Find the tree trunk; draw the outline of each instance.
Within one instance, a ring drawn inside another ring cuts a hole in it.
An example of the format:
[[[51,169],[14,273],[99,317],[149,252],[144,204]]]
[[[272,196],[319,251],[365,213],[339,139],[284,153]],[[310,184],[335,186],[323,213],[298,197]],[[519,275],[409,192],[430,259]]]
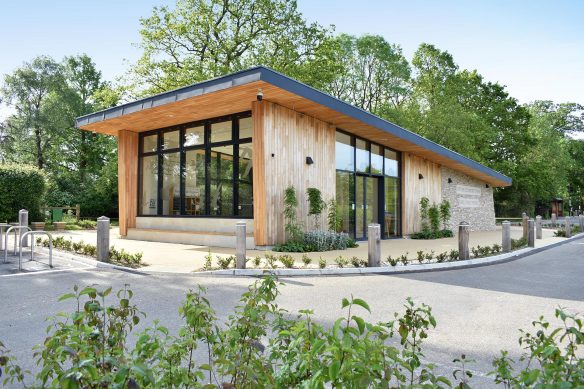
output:
[[[34,130],[35,134],[36,146],[37,162],[37,166],[40,170],[44,168],[44,162],[42,146],[41,130],[40,129],[36,129]]]
[[[83,183],[85,180],[85,176],[87,164],[87,153],[86,136],[86,132],[84,131],[80,131],[81,133],[80,157],[79,163],[80,181]]]

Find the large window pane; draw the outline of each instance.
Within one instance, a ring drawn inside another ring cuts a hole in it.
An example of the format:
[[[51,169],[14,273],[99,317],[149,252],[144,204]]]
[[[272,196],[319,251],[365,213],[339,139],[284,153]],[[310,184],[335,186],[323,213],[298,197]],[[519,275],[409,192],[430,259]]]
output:
[[[370,169],[369,153],[366,142],[360,139],[356,139],[356,171],[361,172],[369,173]]]
[[[253,131],[252,118],[248,117],[249,118],[245,118],[239,119],[239,137],[240,139],[251,138],[252,136]]]
[[[158,157],[157,155],[142,157],[142,162],[141,181],[142,185],[140,203],[140,214],[145,215],[157,215],[158,179]]]
[[[385,176],[398,177],[398,154],[394,151],[386,149],[385,152],[385,163],[384,172]]]
[[[354,171],[354,149],[351,143],[351,137],[348,135],[340,132],[336,132],[336,145],[335,147],[336,169],[343,170]]]
[[[162,165],[163,169],[162,186],[162,215],[180,215],[180,153],[176,152],[177,153],[167,153],[162,155]]]
[[[152,134],[154,135],[150,135],[143,137],[143,145],[142,150],[144,153],[151,152],[156,152],[157,150],[158,135],[156,134]]]
[[[184,147],[188,147],[200,145],[204,144],[204,126],[200,126],[192,127],[186,129],[185,134]]]
[[[345,172],[337,171],[336,174],[336,199],[341,221],[341,231],[347,233],[353,236],[353,223],[352,216],[354,213],[354,203],[352,199],[354,191],[354,174]]]
[[[252,143],[239,144],[239,181],[238,204],[238,214],[242,216],[251,217],[253,216],[253,192],[252,188],[253,180],[253,173],[252,156],[253,152]]]
[[[212,124],[211,127],[211,143],[219,142],[228,141],[232,140],[232,121],[231,120]]]
[[[176,131],[166,132],[163,133],[163,137],[162,148],[164,150],[174,149],[179,148],[179,132],[177,129]]]
[[[399,213],[399,178],[385,177],[385,193],[384,226],[385,230],[384,233],[386,238],[390,237],[397,236],[400,216]]]
[[[229,216],[234,214],[233,211],[233,146],[216,147],[211,149],[211,162],[209,167],[210,181],[210,215],[216,215]]]
[[[379,145],[372,144],[371,147],[371,169],[370,173],[372,174],[381,175],[383,174],[383,160],[382,149]]]
[[[202,215],[206,214],[205,205],[205,150],[191,150],[186,152],[185,179],[185,213],[188,215]]]

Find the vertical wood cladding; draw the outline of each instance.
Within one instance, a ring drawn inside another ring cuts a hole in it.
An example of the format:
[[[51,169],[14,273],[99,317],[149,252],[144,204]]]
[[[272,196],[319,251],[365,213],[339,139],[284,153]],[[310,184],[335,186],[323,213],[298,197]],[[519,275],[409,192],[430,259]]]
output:
[[[313,229],[313,218],[308,218],[308,208],[306,188],[315,187],[321,190],[324,200],[327,201],[335,196],[335,127],[327,123],[266,100],[252,103],[252,113],[254,125],[253,141],[254,145],[254,214],[255,240],[257,245],[271,245],[285,242],[285,222],[283,214],[283,206],[284,190],[290,185],[294,186],[299,201],[298,218],[308,229]],[[311,157],[314,163],[310,165],[306,165],[306,157]],[[321,225],[326,222],[324,212],[321,219]]]
[[[137,203],[138,199],[137,194],[138,176],[138,133],[124,130],[118,131],[118,186],[119,208],[119,223],[120,235],[126,236],[128,228],[135,228],[136,224]]]

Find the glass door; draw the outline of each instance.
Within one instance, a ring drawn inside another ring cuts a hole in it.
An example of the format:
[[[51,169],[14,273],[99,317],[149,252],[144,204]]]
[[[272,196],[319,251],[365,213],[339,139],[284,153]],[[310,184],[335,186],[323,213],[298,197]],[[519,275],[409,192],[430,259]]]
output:
[[[369,224],[374,223],[379,223],[379,217],[380,205],[382,200],[380,197],[380,178],[358,175],[356,177],[356,224],[356,239],[362,239],[367,238],[367,229]]]

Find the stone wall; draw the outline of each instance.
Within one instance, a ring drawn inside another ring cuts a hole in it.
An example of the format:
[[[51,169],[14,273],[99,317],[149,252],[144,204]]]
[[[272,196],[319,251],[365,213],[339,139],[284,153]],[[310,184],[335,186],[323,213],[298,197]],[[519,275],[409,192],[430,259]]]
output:
[[[495,230],[495,218],[493,192],[492,187],[479,180],[445,167],[441,167],[442,190],[442,199],[450,202],[452,215],[449,227],[456,233],[458,224],[462,221],[469,223],[472,231],[490,231]]]

